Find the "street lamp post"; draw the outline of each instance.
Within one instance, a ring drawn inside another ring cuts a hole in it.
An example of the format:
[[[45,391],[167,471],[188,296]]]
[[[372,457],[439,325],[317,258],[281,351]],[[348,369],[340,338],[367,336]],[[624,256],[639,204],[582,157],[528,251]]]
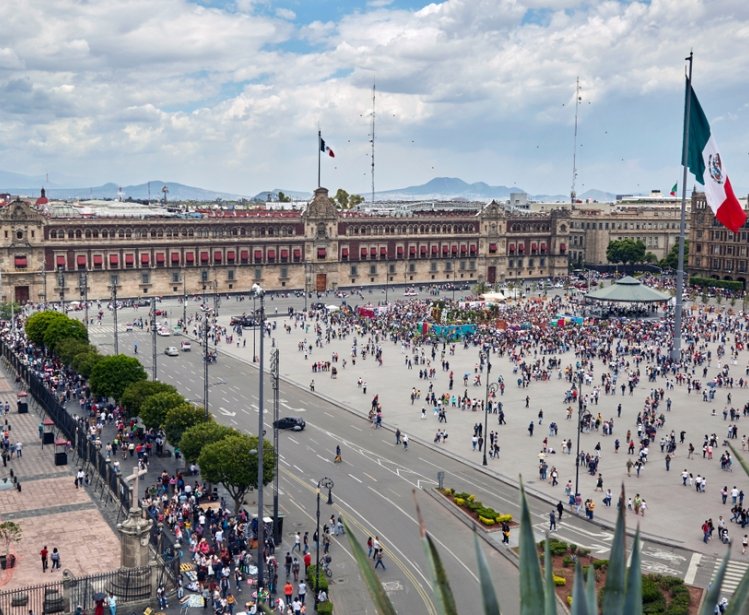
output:
[[[264,505],[263,498],[263,471],[264,431],[264,371],[263,367],[264,353],[264,290],[257,284],[253,284],[252,288],[253,296],[260,298],[260,325],[261,329],[260,348],[259,380],[258,391],[259,396],[258,423],[258,452],[257,461],[258,465],[257,476],[258,510],[257,555],[257,567],[258,571],[257,584],[257,593],[259,598],[264,584],[264,532],[263,509]]]
[[[84,316],[87,333],[89,328],[88,308],[87,289],[87,271],[82,271],[79,275],[79,284],[80,294],[83,300],[84,304]]]
[[[117,313],[117,294],[118,278],[116,274],[113,274],[110,279],[111,280],[112,292],[113,316],[114,342],[114,353],[115,355],[119,354],[118,322]]]
[[[495,396],[498,389],[498,383],[490,383],[490,378],[491,366],[489,354],[490,350],[487,350],[486,389],[484,413],[484,427],[483,436],[484,440],[483,445],[483,460],[482,464],[487,467],[488,463],[487,458],[488,438],[488,416],[490,408],[490,396]]]
[[[575,466],[576,467],[575,474],[575,500],[579,493],[579,480],[580,458],[580,437],[582,426],[582,415],[584,406],[582,392],[582,384],[584,375],[582,372],[578,378],[578,406],[577,429],[576,457]]]
[[[253,329],[253,360],[252,358],[253,363],[257,361],[256,344],[257,317],[256,304],[256,297],[253,293],[253,314],[252,318],[253,324],[252,331]]]
[[[183,309],[182,332],[185,336],[187,328],[187,318],[186,314],[187,310],[187,304],[186,281],[186,270],[182,275],[183,287]]]
[[[58,285],[60,293],[61,311],[64,315],[66,313],[65,310],[65,282],[64,269],[61,265],[58,269]]]
[[[153,296],[150,300],[151,333],[152,335],[152,377],[153,381],[157,381],[157,334],[156,311],[156,300]]]
[[[316,502],[316,514],[317,529],[316,554],[315,587],[314,593],[315,593],[314,603],[316,612],[318,603],[318,589],[320,582],[320,489],[325,487],[328,491],[327,504],[332,506],[332,488],[335,486],[333,480],[327,477],[323,477],[318,483],[317,487]]]
[[[273,394],[273,443],[275,455],[275,466],[273,500],[273,534],[274,544],[281,545],[281,534],[279,524],[279,433],[277,425],[279,417],[279,351],[276,347],[271,353],[271,370]]]
[[[208,368],[210,355],[209,354],[208,338],[209,328],[209,321],[210,309],[206,309],[205,304],[203,307],[203,349],[204,369],[203,378],[204,382],[203,399],[204,410],[206,419],[208,419],[209,413],[209,383]]]

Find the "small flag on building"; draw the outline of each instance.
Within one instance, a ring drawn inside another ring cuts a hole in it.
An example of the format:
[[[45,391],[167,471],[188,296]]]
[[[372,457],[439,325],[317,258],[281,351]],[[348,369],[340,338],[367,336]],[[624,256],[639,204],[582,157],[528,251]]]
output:
[[[324,153],[327,153],[330,157],[334,158],[335,156],[333,149],[326,145],[325,141],[321,136],[319,140],[320,142],[320,151]]]
[[[686,156],[686,160],[682,161],[695,176],[697,182],[704,186],[706,201],[720,223],[735,233],[743,227],[747,219],[747,215],[734,193],[715,140],[712,135],[710,126],[693,89],[688,82],[689,93],[689,114],[688,123],[689,129]]]
[[[678,184],[679,183],[675,183],[671,189],[670,194],[670,196],[674,197],[677,196]]]

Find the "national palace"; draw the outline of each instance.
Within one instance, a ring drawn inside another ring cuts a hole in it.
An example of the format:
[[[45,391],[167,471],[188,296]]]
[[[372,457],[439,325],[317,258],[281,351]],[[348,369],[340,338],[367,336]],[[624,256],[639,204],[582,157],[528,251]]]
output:
[[[473,208],[434,208],[397,213],[339,211],[322,186],[305,206],[295,210],[271,209],[228,210],[215,207],[193,214],[175,214],[144,206],[143,212],[98,214],[96,210],[66,209],[53,210],[44,195],[35,201],[8,198],[0,209],[0,271],[2,275],[2,300],[37,303],[81,299],[84,288],[89,299],[110,298],[114,289],[119,297],[167,296],[207,292],[230,293],[245,292],[256,282],[268,290],[324,290],[373,285],[484,282],[488,284],[548,279],[565,275],[571,266],[605,261],[605,249],[611,239],[630,237],[643,240],[657,258],[663,258],[678,237],[679,208],[673,203],[591,207],[558,204],[542,211],[524,210],[496,203],[478,204]],[[692,195],[692,241],[699,236],[694,222],[702,223],[699,195]],[[733,256],[737,273],[742,264]],[[697,255],[704,254],[697,241]],[[704,264],[701,255],[695,263]]]

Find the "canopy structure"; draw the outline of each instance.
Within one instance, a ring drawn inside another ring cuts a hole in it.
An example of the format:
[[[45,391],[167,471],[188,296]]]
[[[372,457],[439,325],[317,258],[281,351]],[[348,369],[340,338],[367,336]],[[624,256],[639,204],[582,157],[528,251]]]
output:
[[[640,281],[630,276],[626,276],[618,280],[613,284],[584,295],[588,299],[604,302],[639,303],[662,302],[670,300],[670,296],[643,285]]]
[[[481,295],[481,299],[482,299],[488,303],[500,303],[506,301],[507,297],[503,293],[499,292],[488,292]]]

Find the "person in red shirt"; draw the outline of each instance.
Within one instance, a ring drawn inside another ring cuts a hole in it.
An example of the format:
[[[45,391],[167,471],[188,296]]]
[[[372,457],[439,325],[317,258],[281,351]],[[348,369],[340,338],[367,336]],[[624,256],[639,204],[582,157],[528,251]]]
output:
[[[286,599],[286,603],[289,607],[292,601],[293,595],[293,586],[290,581],[287,580],[284,586],[284,595]]]
[[[43,573],[47,571],[48,565],[48,550],[46,544],[40,552]]]
[[[305,567],[305,573],[307,570],[311,564],[312,557],[310,551],[306,552],[308,553],[305,553],[303,559]]]

